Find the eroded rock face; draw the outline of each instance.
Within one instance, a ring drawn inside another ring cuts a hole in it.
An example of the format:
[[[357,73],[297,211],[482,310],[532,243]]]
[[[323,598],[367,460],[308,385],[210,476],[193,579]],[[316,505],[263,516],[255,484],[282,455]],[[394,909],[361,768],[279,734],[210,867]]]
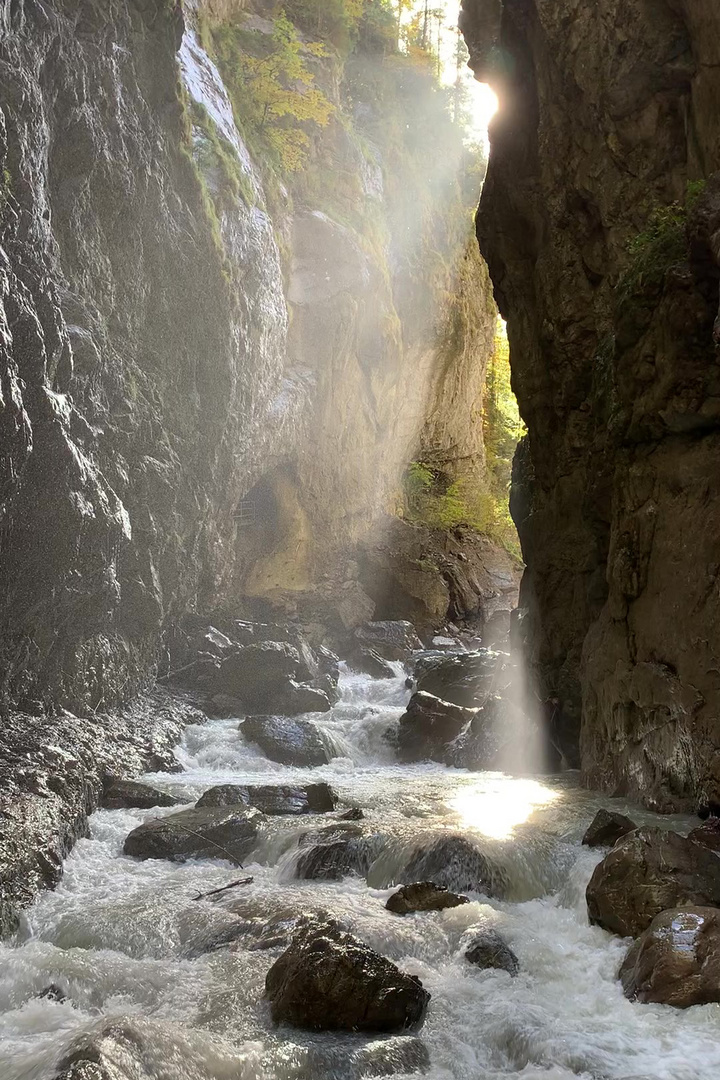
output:
[[[240,731],[246,740],[257,744],[270,759],[285,764],[312,767],[326,764],[335,756],[320,730],[310,721],[284,716],[249,716],[240,724]]]
[[[612,847],[621,837],[635,830],[637,826],[626,816],[614,811],[608,811],[604,809],[600,809],[585,833],[582,840],[582,844],[590,847],[605,846]]]
[[[395,914],[403,915],[415,912],[437,911],[455,907],[468,903],[470,898],[448,891],[449,890],[430,881],[423,881],[403,886],[388,898],[385,908]]]
[[[491,928],[487,928],[477,933],[464,954],[469,962],[482,969],[494,969],[506,971],[511,977],[515,977],[520,969],[518,958],[500,934]]]
[[[327,782],[301,786],[257,785],[246,786],[229,784],[221,785],[208,789],[196,803],[196,808],[211,807],[234,806],[243,804],[252,806],[267,815],[299,815],[309,813],[322,813],[334,810],[338,801],[338,795]]]
[[[375,952],[358,939],[330,925],[296,934],[288,950],[271,967],[266,980],[266,993],[271,1003],[273,1021],[316,1030],[395,1031],[416,1028],[422,1024],[430,997],[418,978],[403,973],[392,963]]]
[[[125,854],[142,859],[166,859],[179,862],[192,858],[226,859],[240,866],[253,847],[263,815],[254,808],[233,806],[196,808],[146,822],[139,826],[127,836],[123,849]]]
[[[653,1002],[684,1008],[694,1005],[720,1001],[720,909],[705,907],[683,907],[663,912],[654,918],[651,924],[630,949],[620,970],[619,976],[627,998],[645,1003]]]
[[[640,828],[621,839],[596,868],[588,885],[586,895],[590,921],[616,934],[638,937],[662,911],[686,905],[720,905],[720,859],[704,846],[677,834],[654,828]]]
[[[503,107],[490,126],[491,154],[476,226],[501,312],[507,320],[516,392],[529,433],[515,464],[511,505],[528,565],[521,590],[527,656],[542,700],[555,696],[582,737],[582,767],[589,783],[668,811],[717,797],[720,775],[717,701],[720,696],[719,595],[716,585],[720,523],[720,406],[720,357],[716,351],[720,143],[720,71],[716,63],[720,10],[714,0],[650,5],[643,0],[601,0],[580,6],[572,0],[463,0],[462,22],[476,76],[496,86]],[[653,242],[654,210],[686,202],[691,182],[689,208]]]
[[[355,637],[362,647],[373,650],[386,660],[407,660],[414,651],[421,650],[423,646],[411,622],[404,621],[373,621],[356,628]]]

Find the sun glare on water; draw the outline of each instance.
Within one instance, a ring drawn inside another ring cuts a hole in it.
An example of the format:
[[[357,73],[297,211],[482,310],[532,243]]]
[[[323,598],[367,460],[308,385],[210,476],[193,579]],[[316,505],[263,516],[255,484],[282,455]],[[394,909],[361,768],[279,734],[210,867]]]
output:
[[[511,838],[515,827],[527,821],[535,809],[548,805],[560,797],[560,793],[546,787],[537,781],[526,779],[515,779],[499,776],[494,784],[489,780],[482,786],[470,787],[460,792],[448,802],[448,806],[460,816],[462,825],[477,830],[487,837],[500,840]]]

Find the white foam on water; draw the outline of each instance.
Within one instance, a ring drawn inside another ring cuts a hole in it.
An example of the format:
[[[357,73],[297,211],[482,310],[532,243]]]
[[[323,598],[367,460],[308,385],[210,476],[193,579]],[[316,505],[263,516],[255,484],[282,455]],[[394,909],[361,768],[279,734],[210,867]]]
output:
[[[395,679],[377,680],[343,671],[340,702],[328,713],[306,717],[325,731],[344,755],[317,769],[288,768],[271,761],[241,737],[238,717],[189,728],[177,755],[186,770],[180,775],[155,774],[147,779],[189,801],[216,783],[331,781],[346,804],[363,806],[368,827],[384,834],[388,843],[365,880],[353,876],[337,882],[287,880],[287,870],[303,830],[328,824],[329,818],[269,818],[244,871],[215,859],[178,864],[155,860],[140,862],[122,855],[125,836],[145,819],[174,813],[174,809],[99,811],[91,817],[91,837],[76,844],[57,890],[40,895],[28,912],[17,941],[0,945],[0,1077],[4,1080],[52,1080],[57,1063],[74,1039],[112,1019],[143,1039],[143,1080],[319,1080],[354,1076],[353,1055],[369,1041],[358,1036],[315,1035],[272,1027],[263,994],[265,974],[279,952],[249,948],[267,919],[320,909],[339,919],[367,943],[422,980],[433,996],[421,1037],[430,1052],[429,1080],[706,1080],[720,1071],[720,1005],[681,1010],[628,1003],[615,976],[628,944],[588,924],[583,891],[601,854],[579,846],[583,830],[604,799],[580,789],[572,777],[517,779],[496,773],[474,774],[437,765],[397,766],[384,733],[400,716],[408,696],[400,669]],[[384,909],[393,882],[414,844],[449,832],[463,832],[504,864],[512,883],[513,901],[474,896],[469,904],[448,911],[396,917]],[[520,959],[520,975],[477,970],[463,958],[474,929],[490,925],[500,930]],[[249,931],[232,947],[206,952],[207,942],[239,924]],[[237,879],[252,874],[253,884],[229,890],[218,903],[192,899]],[[634,808],[635,818],[682,828],[683,819],[660,819]],[[64,1003],[37,996],[53,983],[68,996]]]

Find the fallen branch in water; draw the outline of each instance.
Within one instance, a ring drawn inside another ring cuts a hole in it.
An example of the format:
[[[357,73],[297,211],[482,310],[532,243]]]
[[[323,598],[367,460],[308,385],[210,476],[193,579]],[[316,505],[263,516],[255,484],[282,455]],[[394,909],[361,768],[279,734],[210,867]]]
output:
[[[217,889],[212,890],[208,892],[199,894],[191,899],[196,901],[216,896],[236,887],[252,884],[255,879],[251,876],[246,878],[237,880]]]

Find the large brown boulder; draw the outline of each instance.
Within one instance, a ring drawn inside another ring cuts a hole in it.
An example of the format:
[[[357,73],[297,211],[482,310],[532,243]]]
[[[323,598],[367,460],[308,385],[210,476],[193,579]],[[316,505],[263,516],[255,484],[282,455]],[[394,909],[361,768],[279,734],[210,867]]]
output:
[[[324,782],[302,785],[218,785],[207,790],[195,804],[197,808],[208,807],[249,805],[268,815],[300,815],[310,813],[322,813],[334,810],[338,801],[338,795],[330,785]]]
[[[437,885],[459,892],[471,891],[499,897],[507,892],[507,880],[503,871],[463,836],[450,834],[419,846],[414,850],[402,874],[406,883],[421,881],[431,881]]]
[[[452,743],[477,715],[478,710],[465,708],[455,705],[424,692],[417,692],[412,696],[405,712],[400,718],[397,731],[397,753],[400,761],[407,762],[427,760],[446,761]]]
[[[295,935],[291,944],[270,969],[266,979],[266,994],[270,1001],[273,1020],[312,1030],[336,1030],[389,1032],[415,1028],[422,1024],[431,997],[417,977],[406,974],[361,941],[332,924],[319,928],[310,928]]]
[[[590,922],[622,936],[637,936],[647,929],[654,918],[663,911],[687,905],[714,906],[720,904],[720,859],[706,847],[680,835],[655,828],[640,828],[621,839],[596,868],[586,890],[586,896]]]
[[[468,897],[451,892],[446,888],[429,881],[422,881],[403,886],[389,897],[386,904],[386,909],[396,914],[403,915],[416,912],[435,911],[448,909],[469,903]]]
[[[124,854],[142,859],[167,859],[173,861],[185,861],[192,858],[226,859],[239,866],[253,848],[263,814],[249,806],[195,808],[145,822],[129,834],[124,845]]]
[[[582,844],[590,847],[607,846],[612,846],[623,836],[635,830],[637,826],[627,817],[617,812],[601,808],[597,813],[583,836]]]
[[[241,733],[246,740],[259,746],[266,756],[272,760],[288,765],[313,767],[327,764],[335,755],[322,733],[312,722],[294,717],[268,715],[247,717],[240,725]]]
[[[686,907],[663,912],[654,918],[649,927],[631,947],[620,970],[620,977],[626,997],[645,1003],[662,1003],[680,1008],[720,1001],[720,910],[710,907]]]

